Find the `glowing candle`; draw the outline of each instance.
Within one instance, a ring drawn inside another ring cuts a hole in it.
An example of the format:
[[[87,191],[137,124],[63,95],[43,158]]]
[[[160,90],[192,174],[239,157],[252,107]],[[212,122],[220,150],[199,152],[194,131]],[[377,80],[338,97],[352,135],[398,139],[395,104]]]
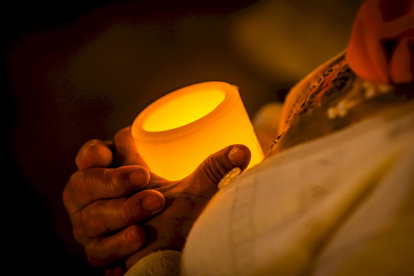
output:
[[[151,104],[137,116],[132,126],[132,133],[138,150],[152,171],[157,174],[169,180],[179,180],[189,175],[210,155],[231,144],[245,144],[250,150],[252,155],[249,167],[259,163],[263,158],[263,153],[258,142],[251,123],[239,94],[237,87],[223,82],[207,82],[189,86],[170,93]]]

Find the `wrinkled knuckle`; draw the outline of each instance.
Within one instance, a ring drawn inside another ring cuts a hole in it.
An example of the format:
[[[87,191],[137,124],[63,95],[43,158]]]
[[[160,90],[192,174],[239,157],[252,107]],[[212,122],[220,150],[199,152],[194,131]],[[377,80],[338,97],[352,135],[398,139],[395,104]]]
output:
[[[129,202],[127,201],[125,201],[122,205],[120,213],[118,217],[119,219],[119,224],[124,225],[126,225],[130,220],[131,222],[131,217],[132,217],[135,211],[132,205],[127,203]]]
[[[103,174],[104,183],[108,183],[111,182],[113,177],[114,171],[116,171],[116,169],[106,168],[104,168],[103,172],[102,176]]]
[[[78,171],[71,175],[71,176],[64,189],[62,193],[62,200],[64,204],[64,205],[68,212],[72,212],[75,204],[85,197],[85,185],[82,185],[83,177],[83,172],[79,171]]]
[[[103,171],[103,176],[105,188],[109,193],[115,192],[115,193],[120,190],[123,189],[123,180],[121,179],[125,178],[125,175],[123,175],[121,167],[116,169],[107,168]]]
[[[211,181],[216,182],[220,181],[220,180],[222,177],[220,172],[218,168],[220,165],[219,163],[214,160],[214,158],[210,157],[205,161],[204,171],[206,175]]]
[[[105,172],[107,173],[108,177],[108,181],[106,182],[109,187],[107,188],[115,189],[118,187],[123,187],[123,184],[125,180],[129,178],[128,173],[125,172],[122,167],[121,168],[113,169],[106,169]]]
[[[72,180],[71,191],[73,193],[73,197],[77,196],[76,197],[76,201],[79,202],[88,202],[91,197],[90,192],[91,194],[90,187],[90,180],[84,171],[78,171]]]

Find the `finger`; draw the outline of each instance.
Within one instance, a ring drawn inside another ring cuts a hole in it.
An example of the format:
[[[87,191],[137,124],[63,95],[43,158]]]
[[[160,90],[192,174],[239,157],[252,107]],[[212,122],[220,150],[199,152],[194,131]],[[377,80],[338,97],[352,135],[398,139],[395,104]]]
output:
[[[92,266],[101,267],[107,266],[119,260],[123,259],[132,254],[138,250],[145,244],[146,240],[146,233],[139,225],[133,225],[129,227],[116,234],[99,239],[93,239],[85,248],[86,253],[88,257],[89,262]]]
[[[139,165],[144,167],[149,168],[139,153],[136,147],[135,142],[131,134],[130,127],[126,127],[117,132],[114,138],[114,142],[116,150],[116,155],[117,163],[121,165]]]
[[[99,200],[87,206],[81,211],[80,218],[80,222],[83,227],[87,237],[91,238],[99,236],[125,228],[133,224],[141,223],[150,218],[162,210],[165,205],[165,198],[160,192],[153,190],[146,190],[133,195],[132,197],[107,200]]]
[[[196,181],[200,183],[205,183],[205,185],[217,185],[224,176],[233,168],[238,167],[243,170],[247,167],[250,161],[251,155],[250,150],[246,146],[242,145],[234,145],[223,149],[208,157],[196,170],[190,177],[192,177],[192,181]]]
[[[411,37],[404,38],[399,41],[395,48],[394,53],[391,59],[390,64],[390,72],[393,82],[398,83],[406,83],[410,82],[414,80],[414,52],[413,50],[409,51],[411,46],[414,50],[414,28],[410,31],[411,33]]]
[[[80,211],[86,206],[98,199],[123,197],[139,191],[145,188],[148,183],[150,176],[148,170],[140,166],[125,166],[114,169],[102,168],[94,168],[75,172],[69,180],[63,192],[63,201],[68,212],[71,213]]]
[[[106,142],[97,139],[93,139],[85,143],[80,149],[75,159],[75,162],[79,170],[96,167],[109,167],[113,159],[113,155]]]

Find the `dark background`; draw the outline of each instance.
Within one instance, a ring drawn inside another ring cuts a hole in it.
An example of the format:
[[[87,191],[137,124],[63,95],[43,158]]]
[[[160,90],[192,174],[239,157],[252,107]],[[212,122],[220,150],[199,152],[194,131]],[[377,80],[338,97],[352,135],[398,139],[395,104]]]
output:
[[[93,138],[110,139],[121,128],[130,124],[138,113],[150,103],[165,94],[188,85],[205,81],[225,81],[239,86],[241,95],[249,115],[253,116],[262,105],[270,101],[282,101],[289,88],[313,68],[345,48],[355,13],[361,1],[309,1],[305,4],[300,1],[157,1],[66,1],[21,3],[16,2],[2,9],[2,41],[1,45],[3,110],[5,125],[5,156],[3,174],[3,234],[6,258],[5,266],[18,274],[30,272],[46,275],[101,275],[102,271],[89,267],[82,249],[72,238],[70,222],[62,204],[61,193],[69,177],[76,169],[74,159],[79,148],[86,141]]]

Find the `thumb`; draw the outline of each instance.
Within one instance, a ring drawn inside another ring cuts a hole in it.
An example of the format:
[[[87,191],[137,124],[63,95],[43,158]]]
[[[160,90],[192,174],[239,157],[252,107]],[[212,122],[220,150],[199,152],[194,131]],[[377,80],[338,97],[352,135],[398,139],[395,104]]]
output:
[[[116,155],[116,160],[118,164],[122,166],[131,165],[139,165],[149,169],[148,165],[145,162],[142,157],[139,153],[136,147],[135,142],[131,134],[130,127],[125,127],[116,133],[114,139],[114,143]]]
[[[236,167],[239,167],[242,171],[247,167],[250,161],[251,157],[250,150],[246,146],[242,145],[234,145],[225,148],[209,156],[190,176],[192,180],[204,185],[212,185],[216,186],[225,175],[231,170]]]

